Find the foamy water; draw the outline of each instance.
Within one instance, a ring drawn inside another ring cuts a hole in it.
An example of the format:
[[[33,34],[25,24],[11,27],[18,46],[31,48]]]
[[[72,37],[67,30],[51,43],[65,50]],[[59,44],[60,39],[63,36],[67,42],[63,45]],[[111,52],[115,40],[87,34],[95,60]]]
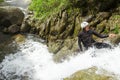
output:
[[[67,60],[61,63],[55,63],[53,60],[53,54],[48,52],[47,46],[39,42],[29,38],[30,39],[27,39],[25,43],[20,45],[20,49],[21,50],[14,54],[9,54],[11,55],[7,56],[6,57],[0,65],[0,73],[2,74],[0,78],[4,80],[4,79],[11,80],[15,79],[18,80],[22,80],[20,79],[28,75],[29,80],[63,80],[63,78],[70,76],[70,75],[79,70],[87,69],[92,67],[95,66],[99,68],[101,68],[107,70],[108,72],[112,72],[113,74],[120,75],[120,48],[119,46],[111,50],[107,49],[103,49],[99,50],[92,48],[82,54],[79,54],[73,57],[72,56],[68,62]]]

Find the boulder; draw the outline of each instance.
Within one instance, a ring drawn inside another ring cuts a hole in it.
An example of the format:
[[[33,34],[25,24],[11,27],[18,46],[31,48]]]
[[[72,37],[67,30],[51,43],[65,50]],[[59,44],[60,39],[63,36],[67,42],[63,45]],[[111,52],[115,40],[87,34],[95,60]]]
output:
[[[54,55],[54,61],[56,61],[56,62],[61,62],[62,60],[64,60],[64,59],[69,59],[69,57],[75,55],[79,53],[79,46],[78,46],[78,41],[77,38],[73,38],[73,39],[66,39],[66,40],[65,39],[61,46],[61,44],[58,44],[57,46],[55,45],[54,48],[53,47],[49,47],[53,49],[53,52],[55,49],[57,50],[57,53]],[[55,44],[54,42],[52,46]],[[57,47],[57,46],[59,46]],[[60,41],[59,41],[60,42]],[[58,48],[59,47],[59,48]]]
[[[110,39],[110,41],[112,44],[117,45],[120,43],[120,35],[118,35],[114,38]]]
[[[6,56],[12,53],[12,54],[17,52],[18,50],[18,46],[14,43],[12,43],[13,41],[10,36],[7,40],[1,43],[0,44],[0,62],[2,62],[2,61],[5,57]]]
[[[16,34],[18,35],[14,35],[12,38],[16,43],[21,44],[19,43],[24,43],[25,41],[25,36],[21,34]]]
[[[0,29],[4,29],[5,27],[9,28],[8,27],[14,24],[19,25],[19,27],[22,23],[24,18],[24,13],[22,12],[23,11],[18,8],[14,7],[7,6],[5,7],[0,7]]]
[[[18,44],[24,43],[26,38],[25,37],[25,36],[21,34],[13,35],[15,36],[7,35],[6,35],[2,33],[0,33],[0,63],[5,57],[6,56],[12,53],[12,54],[16,53],[19,49]],[[5,40],[3,41],[1,41],[1,39]],[[4,37],[2,37],[2,36],[3,36]]]
[[[8,33],[13,33],[11,34],[18,33],[20,30],[20,26],[19,26],[15,24],[13,26],[12,24],[9,28],[8,26]]]
[[[115,76],[110,73],[106,72],[108,71],[102,70],[101,71],[102,73],[97,74],[98,69],[95,67],[93,67],[88,69],[82,70],[81,70],[75,73],[69,77],[64,79],[65,80],[117,80],[117,78],[115,78]]]

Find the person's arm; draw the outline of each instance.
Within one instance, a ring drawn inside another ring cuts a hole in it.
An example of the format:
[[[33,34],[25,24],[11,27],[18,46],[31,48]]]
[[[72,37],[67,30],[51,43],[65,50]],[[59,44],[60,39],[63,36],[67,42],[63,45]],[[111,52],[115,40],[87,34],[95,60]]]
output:
[[[94,31],[92,31],[94,35],[101,38],[106,38],[110,36],[108,35],[103,35],[98,33]]]
[[[83,51],[81,43],[82,42],[80,36],[78,34],[78,44],[81,52],[82,51]]]

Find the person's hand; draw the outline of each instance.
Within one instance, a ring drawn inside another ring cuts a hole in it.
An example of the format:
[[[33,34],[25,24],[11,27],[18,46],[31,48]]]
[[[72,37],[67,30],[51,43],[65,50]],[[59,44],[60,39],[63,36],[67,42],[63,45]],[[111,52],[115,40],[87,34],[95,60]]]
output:
[[[109,37],[112,38],[116,37],[116,34],[109,34]]]

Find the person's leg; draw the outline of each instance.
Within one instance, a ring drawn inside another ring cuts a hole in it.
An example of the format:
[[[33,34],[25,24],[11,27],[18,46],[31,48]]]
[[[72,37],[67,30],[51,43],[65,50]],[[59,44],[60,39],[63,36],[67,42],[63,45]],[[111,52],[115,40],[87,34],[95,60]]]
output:
[[[111,49],[112,48],[111,45],[107,44],[108,43],[103,43],[98,42],[94,43],[94,46],[99,49],[104,48],[110,48]]]

